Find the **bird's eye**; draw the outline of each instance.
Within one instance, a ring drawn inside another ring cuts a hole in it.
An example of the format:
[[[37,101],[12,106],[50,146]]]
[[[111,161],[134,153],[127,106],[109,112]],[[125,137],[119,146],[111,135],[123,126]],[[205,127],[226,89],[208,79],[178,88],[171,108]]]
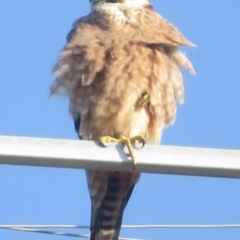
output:
[[[112,3],[117,3],[119,1],[117,0],[108,0],[105,2]]]

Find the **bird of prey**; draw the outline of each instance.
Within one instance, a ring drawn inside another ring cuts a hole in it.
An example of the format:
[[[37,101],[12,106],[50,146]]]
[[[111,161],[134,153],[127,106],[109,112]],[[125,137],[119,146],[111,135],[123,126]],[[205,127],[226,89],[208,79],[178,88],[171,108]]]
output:
[[[131,145],[138,141],[150,144],[159,144],[164,127],[174,122],[176,114],[176,107],[177,101],[183,103],[184,93],[183,81],[180,68],[185,67],[190,73],[194,73],[194,69],[191,63],[183,53],[178,50],[179,46],[194,46],[194,44],[187,40],[174,25],[155,12],[149,0],[90,0],[91,12],[75,21],[72,29],[68,35],[66,44],[61,51],[60,56],[53,70],[56,78],[51,88],[51,95],[58,95],[66,92],[70,100],[70,112],[75,122],[75,127],[80,139],[89,140],[97,140],[103,143],[110,142],[122,142],[127,146],[133,166],[138,166]],[[94,170],[86,170],[87,180],[92,204],[91,211],[90,240],[118,240],[120,231],[123,213],[134,187],[140,176],[137,167],[134,171],[125,172]]]

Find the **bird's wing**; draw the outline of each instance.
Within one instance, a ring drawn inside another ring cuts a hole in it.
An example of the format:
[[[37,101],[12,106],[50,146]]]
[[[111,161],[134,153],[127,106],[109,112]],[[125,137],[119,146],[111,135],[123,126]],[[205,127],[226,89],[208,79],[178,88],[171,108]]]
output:
[[[142,29],[140,32],[140,36],[142,36],[145,40],[145,42],[154,43],[158,43],[168,45],[169,47],[188,46],[192,47],[197,46],[191,42],[182,35],[182,34],[175,26],[160,15],[154,11],[150,9],[144,9],[146,10],[142,13],[141,20],[144,24],[139,25]]]
[[[59,59],[57,63],[53,69],[53,73],[56,77],[56,79],[50,90],[50,95],[59,95],[63,93],[67,93],[78,84],[78,87],[85,86],[91,84],[96,75],[104,66],[104,49],[98,47],[100,43],[104,40],[103,37],[104,37],[101,30],[98,26],[94,25],[94,20],[90,14],[77,20],[74,24],[72,29],[67,36],[67,42],[61,52]],[[95,47],[98,51],[94,52]]]

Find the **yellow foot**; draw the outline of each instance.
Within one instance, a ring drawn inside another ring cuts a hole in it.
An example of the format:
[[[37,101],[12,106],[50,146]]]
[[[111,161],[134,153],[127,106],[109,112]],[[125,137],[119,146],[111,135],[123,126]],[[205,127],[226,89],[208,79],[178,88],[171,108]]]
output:
[[[144,107],[150,102],[150,98],[149,94],[146,93],[138,100],[137,105],[139,107]]]
[[[137,136],[130,138],[128,138],[124,136],[120,136],[120,138],[116,138],[108,136],[104,136],[99,138],[99,142],[104,146],[106,146],[106,143],[115,142],[120,142],[126,145],[127,149],[128,147],[129,155],[130,155],[133,166],[134,169],[136,165],[136,159],[133,153],[133,150],[131,144],[137,145],[135,144],[140,143],[142,144],[141,148],[142,147],[145,145],[145,141],[143,137],[140,135]]]

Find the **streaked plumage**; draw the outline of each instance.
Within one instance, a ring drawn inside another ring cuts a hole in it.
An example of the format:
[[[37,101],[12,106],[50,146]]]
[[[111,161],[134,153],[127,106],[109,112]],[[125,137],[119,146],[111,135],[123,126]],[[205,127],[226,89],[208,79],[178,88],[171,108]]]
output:
[[[141,134],[147,143],[156,144],[160,142],[162,131],[164,127],[174,122],[176,114],[176,104],[177,100],[182,104],[184,97],[184,89],[180,68],[185,67],[190,73],[194,73],[194,69],[185,55],[178,50],[178,46],[194,46],[170,23],[155,12],[148,0],[91,0],[92,9],[90,14],[79,19],[74,24],[73,29],[68,36],[68,42],[61,52],[60,57],[54,69],[56,79],[51,89],[51,93],[56,95],[66,92],[70,99],[70,111],[75,121],[75,127],[82,139],[97,140],[101,137],[108,135],[114,137],[122,135],[130,138]],[[91,240],[114,240],[118,239],[122,218],[123,211],[128,201],[132,191],[140,175],[137,171],[129,172],[87,171],[88,186],[92,202],[91,229]],[[150,102],[144,107],[140,107],[136,104],[146,92],[150,97]]]

